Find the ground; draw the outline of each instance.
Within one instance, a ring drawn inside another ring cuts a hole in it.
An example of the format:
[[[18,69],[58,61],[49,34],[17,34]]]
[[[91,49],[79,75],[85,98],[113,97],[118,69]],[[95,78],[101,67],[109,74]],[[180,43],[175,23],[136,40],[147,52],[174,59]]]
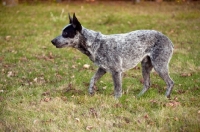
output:
[[[192,3],[157,3],[151,2],[135,4],[135,5],[130,2],[119,2],[67,3],[60,4],[54,3],[21,4],[14,7],[0,7],[0,95],[0,131],[106,131],[167,131],[200,131],[200,51],[200,3],[196,2]],[[164,95],[166,88],[164,81],[153,70],[151,74],[151,87],[145,95],[139,98],[136,97],[142,88],[142,77],[140,64],[136,67],[123,74],[123,96],[117,101],[113,96],[113,85],[111,75],[107,74],[97,83],[95,96],[90,96],[87,92],[90,79],[98,68],[84,55],[74,49],[57,49],[49,42],[55,37],[60,34],[62,29],[68,22],[68,12],[72,13],[75,12],[83,26],[106,34],[123,33],[141,29],[151,29],[160,31],[171,39],[174,44],[174,54],[169,66],[171,76],[175,83],[174,88],[172,92],[171,99],[167,99]]]

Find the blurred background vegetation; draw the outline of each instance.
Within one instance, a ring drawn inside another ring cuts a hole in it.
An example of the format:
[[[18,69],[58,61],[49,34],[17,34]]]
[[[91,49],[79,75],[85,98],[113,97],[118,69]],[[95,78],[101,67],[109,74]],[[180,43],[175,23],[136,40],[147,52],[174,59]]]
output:
[[[199,1],[197,0],[0,0],[1,3],[6,6],[15,6],[22,3],[33,3],[48,2],[70,2],[74,1],[85,2],[91,2],[106,1],[132,1],[133,3],[134,4],[142,2],[155,2],[159,3],[164,2],[175,2],[182,3],[186,2],[188,3],[196,1]]]

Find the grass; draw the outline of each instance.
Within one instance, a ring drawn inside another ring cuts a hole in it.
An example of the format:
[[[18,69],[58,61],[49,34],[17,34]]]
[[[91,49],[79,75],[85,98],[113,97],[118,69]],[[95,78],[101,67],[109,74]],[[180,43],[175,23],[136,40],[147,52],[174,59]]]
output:
[[[159,4],[150,2],[133,5],[129,2],[114,2],[86,3],[72,2],[70,3],[55,4],[45,3],[30,5],[19,5],[15,7],[0,7],[0,90],[0,131],[106,131],[184,131],[196,132],[200,130],[200,51],[200,9],[200,3],[164,3]],[[173,42],[175,47],[174,54],[170,64],[170,74],[175,82],[175,86],[170,101],[164,97],[165,89],[165,84],[155,72],[152,72],[151,79],[152,84],[151,88],[145,95],[140,98],[136,98],[136,96],[142,88],[141,80],[142,78],[140,64],[135,68],[125,73],[123,79],[123,88],[124,94],[119,100],[115,100],[113,96],[113,84],[110,74],[105,75],[97,84],[97,91],[95,95],[91,97],[87,92],[88,84],[97,67],[84,55],[74,49],[56,49],[50,42],[51,39],[60,34],[61,30],[68,22],[68,12],[73,13],[74,11],[84,27],[95,30],[100,31],[105,34],[122,33],[140,29],[152,29],[160,31],[167,35]],[[91,68],[87,69],[83,68],[83,64],[89,64]]]

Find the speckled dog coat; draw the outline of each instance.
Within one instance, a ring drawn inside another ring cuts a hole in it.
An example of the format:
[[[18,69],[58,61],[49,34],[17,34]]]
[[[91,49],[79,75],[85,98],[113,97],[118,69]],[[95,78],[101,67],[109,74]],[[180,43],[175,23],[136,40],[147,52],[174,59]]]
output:
[[[69,15],[70,24],[66,26],[63,30],[61,35],[52,40],[52,43],[58,48],[66,47],[66,46],[75,48],[79,50],[83,53],[87,55],[90,59],[92,61],[99,67],[97,71],[90,81],[89,91],[90,95],[94,93],[94,86],[97,80],[101,78],[106,72],[111,72],[114,84],[114,92],[116,99],[122,95],[122,73],[136,66],[140,61],[142,64],[142,73],[144,81],[144,85],[143,89],[139,94],[139,96],[145,93],[149,89],[150,85],[150,71],[154,68],[161,78],[166,82],[167,86],[166,96],[169,97],[173,87],[174,83],[170,77],[168,71],[168,65],[172,55],[173,51],[173,45],[171,41],[166,36],[161,33],[157,31],[151,30],[139,30],[123,34],[104,35],[99,32],[94,31],[83,27],[78,20],[74,14],[72,19]]]

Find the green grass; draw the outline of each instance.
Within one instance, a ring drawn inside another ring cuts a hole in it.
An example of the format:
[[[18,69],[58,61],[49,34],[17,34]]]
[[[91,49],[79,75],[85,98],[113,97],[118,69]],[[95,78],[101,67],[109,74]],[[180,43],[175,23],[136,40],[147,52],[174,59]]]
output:
[[[129,2],[76,3],[72,3],[54,4],[47,3],[32,5],[19,5],[15,7],[0,7],[0,131],[89,131],[131,131],[185,131],[195,132],[200,131],[200,43],[200,3],[163,3],[159,4],[155,3],[142,3],[134,5]],[[175,82],[175,84],[170,101],[164,95],[166,86],[161,78],[154,72],[151,75],[151,79],[152,85],[150,89],[143,97],[135,98],[142,88],[141,80],[142,78],[140,64],[135,68],[125,73],[123,79],[123,95],[119,100],[115,100],[113,96],[113,86],[112,79],[110,74],[105,75],[97,84],[98,89],[95,95],[91,97],[87,92],[88,84],[97,67],[84,55],[74,49],[56,49],[49,41],[61,33],[61,29],[68,23],[68,12],[73,13],[74,11],[84,27],[99,31],[105,34],[122,33],[140,29],[152,29],[160,31],[167,35],[173,42],[175,47],[174,54],[170,63],[170,74]],[[84,64],[89,64],[91,68],[87,69],[82,68]]]

